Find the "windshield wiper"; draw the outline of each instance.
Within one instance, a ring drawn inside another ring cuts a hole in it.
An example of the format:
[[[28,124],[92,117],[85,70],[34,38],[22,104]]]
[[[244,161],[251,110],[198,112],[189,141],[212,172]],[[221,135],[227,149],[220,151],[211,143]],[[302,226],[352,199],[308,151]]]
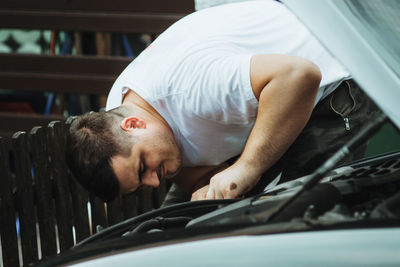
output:
[[[311,189],[317,185],[321,179],[325,177],[327,173],[336,167],[339,162],[347,156],[348,156],[350,152],[357,148],[365,142],[372,136],[388,121],[388,117],[384,114],[383,114],[376,119],[368,124],[355,136],[345,145],[330,158],[320,167],[312,174],[308,177],[303,186],[292,196],[285,201],[281,202],[281,204],[276,206],[275,210],[271,214],[268,218],[266,218],[265,222],[271,222],[286,209],[286,208],[303,194]]]

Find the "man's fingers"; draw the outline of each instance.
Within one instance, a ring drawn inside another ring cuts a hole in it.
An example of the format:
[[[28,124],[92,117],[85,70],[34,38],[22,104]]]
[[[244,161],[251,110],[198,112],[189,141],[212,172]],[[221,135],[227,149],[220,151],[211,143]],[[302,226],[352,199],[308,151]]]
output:
[[[220,190],[216,189],[210,188],[207,193],[206,198],[207,199],[222,199],[226,198]]]
[[[193,194],[191,198],[191,201],[195,201],[199,200],[199,198],[198,194]]]
[[[218,188],[212,187],[209,188],[206,195],[206,199],[226,199],[235,198],[238,196],[238,192],[235,184],[233,189],[231,186],[229,189],[222,190],[218,190]]]
[[[206,199],[215,199],[214,195],[214,191],[212,187],[210,186],[208,190],[206,195]]]
[[[224,199],[224,196],[220,190],[215,190],[214,193],[214,199]]]

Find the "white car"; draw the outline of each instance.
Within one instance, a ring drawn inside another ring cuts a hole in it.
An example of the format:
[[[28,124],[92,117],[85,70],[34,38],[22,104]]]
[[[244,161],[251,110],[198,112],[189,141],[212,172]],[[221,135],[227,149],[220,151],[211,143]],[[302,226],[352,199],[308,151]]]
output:
[[[152,211],[107,228],[78,244],[73,249],[39,264],[46,266],[62,265],[87,266],[269,266],[400,266],[400,151],[361,160],[345,166],[336,166],[336,158],[331,159],[315,173],[277,186],[267,188],[265,192],[257,196],[240,200],[221,200],[184,203]],[[396,128],[400,127],[400,0],[283,0],[285,4],[303,21],[327,49],[349,70],[356,81],[384,112]],[[368,138],[386,118],[381,116],[380,121],[366,123],[371,133],[366,130],[361,138]],[[341,154],[357,144],[357,139],[343,149]]]

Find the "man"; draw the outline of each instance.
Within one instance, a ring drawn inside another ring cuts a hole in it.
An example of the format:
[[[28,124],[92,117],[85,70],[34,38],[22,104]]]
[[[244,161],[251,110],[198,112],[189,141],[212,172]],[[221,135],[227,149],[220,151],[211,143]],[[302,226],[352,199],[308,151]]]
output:
[[[239,198],[259,184],[263,185],[282,171],[284,181],[308,173],[359,129],[363,116],[371,106],[353,82],[348,82],[349,74],[318,42],[286,7],[276,1],[252,1],[221,6],[196,12],[180,20],[162,34],[126,68],[113,85],[107,100],[107,112],[87,114],[76,120],[71,127],[68,161],[74,174],[87,189],[93,191],[106,200],[112,200],[118,193],[129,193],[141,186],[157,187],[161,178],[169,178],[194,199]],[[260,179],[267,170],[274,175]],[[277,161],[283,156],[290,165]],[[314,114],[304,131],[315,106]],[[331,126],[334,130],[326,133]]]

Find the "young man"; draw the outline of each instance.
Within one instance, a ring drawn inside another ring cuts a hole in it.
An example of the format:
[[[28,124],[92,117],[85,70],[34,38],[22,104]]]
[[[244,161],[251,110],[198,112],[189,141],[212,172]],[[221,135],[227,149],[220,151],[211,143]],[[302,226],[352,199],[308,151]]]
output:
[[[251,1],[220,6],[196,12],[180,20],[163,33],[123,71],[114,84],[109,94],[105,113],[91,113],[78,118],[71,127],[68,161],[74,174],[87,189],[93,191],[106,200],[112,200],[118,193],[129,193],[141,186],[159,186],[159,179],[170,178],[195,200],[200,199],[233,198],[240,197],[254,188],[257,183],[264,184],[271,178],[259,178],[275,164],[278,173],[283,171],[283,180],[292,179],[293,175],[310,173],[329,153],[318,148],[322,146],[332,153],[360,127],[362,117],[370,106],[369,102],[360,103],[362,94],[352,82],[348,82],[349,74],[318,42],[285,6],[275,1]],[[299,164],[284,165],[276,162],[284,155],[295,161],[307,154]],[[315,115],[305,130],[304,138],[301,134],[317,104]],[[341,116],[350,117],[350,129],[345,125]],[[331,126],[334,134],[320,137]],[[232,158],[237,158],[230,164],[225,163]]]

